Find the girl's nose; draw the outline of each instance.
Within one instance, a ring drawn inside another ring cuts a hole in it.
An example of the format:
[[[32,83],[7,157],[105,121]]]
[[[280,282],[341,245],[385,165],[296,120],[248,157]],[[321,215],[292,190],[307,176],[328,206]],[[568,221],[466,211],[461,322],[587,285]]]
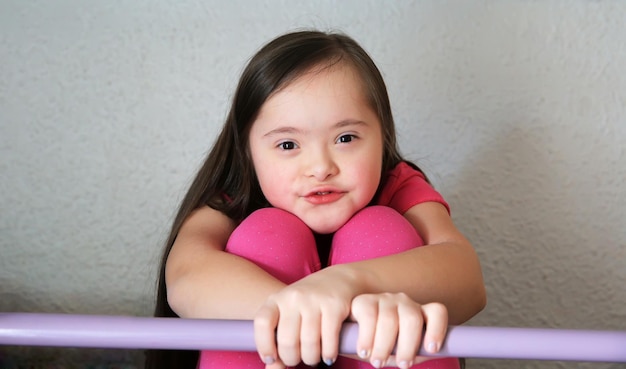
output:
[[[310,177],[314,177],[318,181],[324,181],[337,174],[338,172],[338,167],[330,154],[324,150],[314,153],[309,153],[309,158],[307,167],[306,171],[306,175]]]

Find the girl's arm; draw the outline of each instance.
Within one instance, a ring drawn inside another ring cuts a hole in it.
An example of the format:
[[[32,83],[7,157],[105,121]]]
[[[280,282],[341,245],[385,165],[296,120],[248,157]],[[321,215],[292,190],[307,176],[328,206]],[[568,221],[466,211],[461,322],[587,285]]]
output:
[[[168,295],[168,302],[173,310],[181,317],[223,319],[252,319],[258,309],[269,296],[283,288],[284,284],[251,262],[243,258],[224,252],[229,237],[236,225],[234,221],[222,213],[205,205],[191,214],[182,226],[174,243],[166,263],[166,280]]]
[[[448,311],[450,324],[457,325],[465,322],[482,310],[486,303],[486,294],[479,260],[472,246],[454,225],[445,207],[437,202],[425,202],[417,205],[408,210],[404,215],[418,231],[425,245],[402,253],[350,264],[340,265],[336,267],[361,282],[356,288],[361,289],[366,293],[403,292],[419,303],[438,302],[443,303]]]

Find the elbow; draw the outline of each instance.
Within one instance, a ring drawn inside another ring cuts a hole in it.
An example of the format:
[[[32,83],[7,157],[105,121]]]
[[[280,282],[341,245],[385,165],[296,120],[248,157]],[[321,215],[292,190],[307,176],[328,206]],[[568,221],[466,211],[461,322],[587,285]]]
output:
[[[190,303],[189,298],[189,294],[185,292],[184,276],[178,273],[174,273],[166,268],[165,280],[166,290],[166,300],[167,304],[174,313],[180,317],[189,317],[189,307]]]
[[[487,295],[486,288],[484,282],[484,278],[482,273],[482,269],[479,263],[478,270],[478,277],[476,283],[474,287],[475,295],[475,315],[482,311],[486,307],[487,303]]]
[[[486,307],[487,301],[487,296],[485,287],[483,283],[481,283],[477,288],[475,304],[475,308],[476,314],[480,313]]]
[[[167,292],[166,296],[167,300],[167,303],[174,313],[180,317],[185,316],[181,308],[185,305],[182,301],[182,295],[179,291],[180,289],[175,288],[174,284],[168,284]]]
[[[481,312],[486,307],[487,301],[487,296],[485,287],[481,280],[464,287],[461,294],[457,294],[457,299],[454,300],[449,307],[449,325],[460,325],[465,323]]]
[[[482,281],[471,288],[467,289],[470,293],[470,294],[465,305],[465,317],[461,319],[460,323],[464,323],[471,319],[485,309],[487,302],[487,297],[486,290],[484,285]]]
[[[466,296],[467,300],[466,311],[467,316],[464,322],[470,319],[484,310],[487,304],[487,294],[480,262],[476,258],[476,265],[473,270],[474,277],[466,279],[470,282],[466,287],[466,291],[469,293]]]
[[[184,280],[180,280],[175,283],[169,284],[167,290],[167,303],[173,312],[180,318],[198,318],[197,305],[197,300],[194,293],[190,293],[189,285]]]
[[[487,300],[484,288],[478,288],[472,291],[463,298],[452,303],[452,305],[448,306],[449,318],[449,325],[460,325],[465,323],[481,312],[486,306]]]

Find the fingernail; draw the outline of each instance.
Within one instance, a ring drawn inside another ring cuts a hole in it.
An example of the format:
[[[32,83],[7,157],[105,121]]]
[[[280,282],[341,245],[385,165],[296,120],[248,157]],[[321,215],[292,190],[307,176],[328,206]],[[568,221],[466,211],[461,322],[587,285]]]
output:
[[[382,363],[381,360],[376,360],[372,361],[372,367],[373,365],[377,369],[382,367]]]
[[[331,366],[333,363],[334,365],[335,359],[328,358],[324,358],[323,361],[326,366]]]
[[[363,359],[367,358],[369,355],[369,351],[367,350],[361,350],[358,352],[358,356]]]
[[[400,361],[402,362],[398,363],[398,367],[402,369],[407,369],[411,367],[412,363],[408,361]]]
[[[435,353],[439,351],[439,346],[438,344],[434,342],[430,342],[427,347],[427,351],[431,353]]]
[[[275,358],[271,356],[267,356],[262,359],[262,360],[265,365],[270,365],[274,363],[275,362]]]

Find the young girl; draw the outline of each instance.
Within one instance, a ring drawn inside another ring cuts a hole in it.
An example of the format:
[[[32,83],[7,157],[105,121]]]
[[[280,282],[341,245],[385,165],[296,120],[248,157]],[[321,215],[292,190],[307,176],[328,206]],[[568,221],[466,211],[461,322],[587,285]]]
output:
[[[156,316],[254,320],[257,353],[202,351],[199,356],[194,352],[156,351],[148,353],[147,368],[282,368],[286,366],[327,365],[343,369],[380,367],[391,365],[403,368],[420,367],[425,358],[415,357],[421,345],[430,353],[440,350],[448,324],[462,324],[485,307],[485,294],[480,266],[472,246],[452,224],[447,204],[416,166],[404,160],[398,151],[391,109],[383,79],[370,57],[355,41],[345,35],[309,31],[286,34],[268,43],[250,60],[240,80],[226,124],[181,205],[166,246],[160,271]],[[337,353],[340,325],[348,319],[359,323],[358,357],[344,357]],[[459,368],[457,358],[428,359],[429,368]]]

